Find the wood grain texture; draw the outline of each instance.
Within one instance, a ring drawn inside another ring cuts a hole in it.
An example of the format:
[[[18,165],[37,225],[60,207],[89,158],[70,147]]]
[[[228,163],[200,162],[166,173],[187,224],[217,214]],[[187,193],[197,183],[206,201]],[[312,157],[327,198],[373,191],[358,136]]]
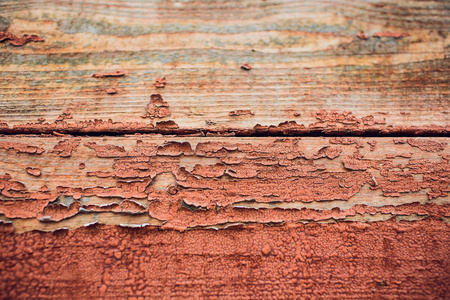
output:
[[[36,229],[48,231],[64,228],[75,228],[96,223],[136,227],[151,226],[181,230],[200,228],[218,229],[255,223],[269,224],[291,222],[333,222],[337,220],[369,222],[395,218],[416,220],[431,216],[448,220],[450,213],[449,191],[450,173],[449,138],[312,138],[211,138],[167,137],[142,135],[119,137],[46,137],[26,136],[4,137],[0,143],[0,213],[4,222],[12,222],[17,233]]]
[[[0,44],[0,101],[0,131],[6,133],[79,132],[165,132],[161,128],[170,127],[173,132],[224,132],[241,135],[279,130],[282,134],[302,134],[310,132],[342,133],[449,134],[449,44],[449,6],[445,1],[391,1],[384,3],[361,1],[235,1],[217,2],[115,1],[111,4],[93,1],[15,1],[2,3],[1,28],[19,36],[23,34],[36,34],[45,38],[45,42],[31,43],[18,47],[5,43]],[[161,94],[171,113],[155,119],[143,119],[151,94]],[[356,120],[342,117],[346,122],[320,120],[320,112],[352,112]],[[93,78],[94,73],[124,70],[124,77]],[[155,88],[155,78],[165,76],[168,81],[164,88]],[[54,123],[67,108],[73,118]],[[234,115],[229,112],[248,109],[252,114]],[[252,65],[251,71],[242,70],[239,65],[246,62]],[[156,126],[157,122],[170,120],[174,123]],[[107,94],[108,88],[116,88],[117,94]],[[397,38],[381,33],[405,34]],[[294,121],[304,127],[290,123],[279,125],[287,121]],[[363,30],[366,40],[357,37]],[[295,130],[286,132],[285,127]]]

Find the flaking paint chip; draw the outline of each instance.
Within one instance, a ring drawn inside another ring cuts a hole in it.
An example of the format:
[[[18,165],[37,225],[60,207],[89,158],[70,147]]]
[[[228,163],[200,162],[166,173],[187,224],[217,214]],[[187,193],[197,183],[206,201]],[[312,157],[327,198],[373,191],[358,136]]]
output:
[[[109,94],[115,94],[117,93],[117,89],[115,88],[109,88],[105,89],[106,93]]]
[[[12,45],[18,47],[18,46],[22,46],[30,42],[42,42],[46,40],[44,38],[37,35],[31,35],[25,34],[21,37],[15,35],[9,32],[0,32],[0,42],[8,42]]]
[[[156,81],[155,86],[155,87],[160,88],[164,88],[167,82],[166,77],[159,77],[154,81]]]
[[[250,115],[254,115],[254,113],[252,111],[248,110],[235,110],[237,111],[233,111],[229,112],[229,116],[233,116]]]
[[[41,170],[38,168],[27,167],[26,170],[27,173],[33,176],[38,177],[41,175]]]
[[[397,39],[410,36],[410,34],[405,32],[403,33],[390,32],[386,31],[388,32],[378,32],[373,34],[373,37],[381,38],[384,37],[392,37]]]
[[[357,36],[359,39],[367,40],[368,38],[369,37],[365,35],[364,32],[365,31],[360,31]]]
[[[93,74],[92,77],[96,78],[113,77],[118,77],[123,76],[126,74],[122,71],[111,71],[113,72],[101,73],[101,72]]]
[[[245,63],[241,65],[241,68],[245,70],[251,70],[252,68],[252,66],[250,64],[246,63]]]

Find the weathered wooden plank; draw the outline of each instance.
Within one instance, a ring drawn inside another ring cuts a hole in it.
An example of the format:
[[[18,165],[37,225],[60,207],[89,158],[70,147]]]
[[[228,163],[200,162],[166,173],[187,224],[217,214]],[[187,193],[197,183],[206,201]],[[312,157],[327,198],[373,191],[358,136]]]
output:
[[[2,29],[17,35],[36,34],[45,38],[45,42],[25,44],[19,48],[7,43],[0,44],[1,75],[0,94],[0,131],[6,133],[35,132],[178,132],[223,132],[240,135],[264,133],[302,134],[311,132],[368,133],[449,134],[449,115],[449,7],[444,1],[392,1],[385,3],[366,1],[284,1],[258,2],[250,1],[204,2],[141,2],[115,1],[111,5],[93,1],[50,1],[40,2],[3,2]],[[161,94],[171,115],[143,119],[151,94]],[[123,77],[93,78],[92,74],[118,70],[126,72]],[[168,81],[164,88],[154,87],[156,78],[165,76]],[[57,119],[66,109],[71,112],[72,119]],[[245,61],[253,66],[248,72],[239,67]],[[252,112],[248,114],[231,113],[240,110]],[[109,88],[115,88],[117,93],[107,94]],[[157,121],[174,121],[156,126]]]
[[[118,137],[71,137],[3,136],[0,143],[0,211],[3,222],[12,222],[17,233],[36,229],[50,231],[62,228],[75,228],[96,223],[129,226],[153,226],[183,230],[197,228],[226,228],[230,226],[258,223],[265,224],[291,222],[375,221],[401,218],[421,219],[427,216],[434,216],[445,219],[450,217],[449,189],[450,177],[450,165],[449,138],[330,138],[316,137],[294,138],[222,138],[166,137],[147,135]]]
[[[245,229],[232,229],[217,231],[198,230],[181,233],[169,230],[133,229],[100,226],[52,233],[30,232],[19,235],[0,233],[2,245],[0,275],[3,279],[0,283],[0,297],[5,298],[55,298],[85,299],[108,298],[215,299],[219,298],[248,299],[300,299],[304,298],[349,299],[397,298],[406,299],[446,299],[449,293],[448,278],[448,250],[450,246],[449,225],[434,218],[418,221],[397,223],[392,221],[365,223],[338,222],[333,224],[292,224],[273,227],[258,225]]]

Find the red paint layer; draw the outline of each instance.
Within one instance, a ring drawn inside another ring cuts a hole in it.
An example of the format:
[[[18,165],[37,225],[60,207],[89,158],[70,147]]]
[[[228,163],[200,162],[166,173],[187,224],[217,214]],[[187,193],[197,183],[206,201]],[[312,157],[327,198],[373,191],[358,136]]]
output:
[[[421,140],[413,139],[409,139],[408,138],[407,143],[414,147],[418,147],[420,149],[424,151],[433,152],[443,151],[446,145],[445,143],[439,143],[432,140]]]
[[[105,92],[108,94],[115,94],[117,93],[117,89],[115,88],[109,88],[105,89]]]
[[[379,37],[377,38],[386,37],[391,37],[398,38],[410,36],[410,34],[408,33],[403,33],[385,32],[378,32],[373,34],[373,37]]]
[[[122,71],[111,71],[113,72],[109,72],[103,73],[101,72],[93,74],[92,77],[98,78],[111,77],[118,77],[123,76],[126,74]]]
[[[359,38],[365,40],[369,39],[368,38],[364,33],[363,31],[360,31],[357,36]]]
[[[295,121],[287,121],[276,125],[263,125],[257,124],[253,128],[243,129],[230,128],[226,129],[202,128],[180,128],[173,120],[160,122],[155,125],[141,122],[114,122],[111,118],[107,121],[101,120],[68,122],[64,121],[72,116],[62,114],[55,123],[46,123],[40,122],[16,125],[11,128],[6,123],[0,123],[0,133],[16,134],[39,133],[52,133],[56,131],[66,133],[156,133],[186,135],[191,134],[204,134],[208,136],[229,136],[234,135],[239,136],[264,135],[303,135],[313,133],[336,135],[341,134],[362,134],[367,133],[380,135],[380,136],[393,134],[404,135],[447,135],[450,131],[450,125],[446,126],[429,125],[419,126],[396,126],[388,125],[384,119],[375,119],[372,115],[357,117],[348,112],[325,111],[317,111],[316,117],[320,121],[307,125],[299,124]],[[159,94],[155,94],[147,106],[147,112],[143,117],[163,118],[170,115],[167,102],[164,102]],[[207,124],[214,125],[212,121],[206,120]]]
[[[27,167],[26,170],[27,173],[33,176],[38,177],[41,175],[41,170],[38,168]]]
[[[166,77],[158,77],[157,79],[156,77],[155,83],[155,87],[160,88],[164,88],[167,82]]]
[[[235,110],[237,111],[233,111],[229,112],[229,116],[233,116],[250,115],[254,115],[254,113],[249,110]]]
[[[232,228],[223,231],[201,230],[183,232],[153,230],[146,228],[127,228],[96,226],[52,233],[31,232],[19,235],[9,235],[10,224],[1,224],[0,277],[0,298],[7,299],[51,298],[56,299],[130,298],[141,299],[147,298],[180,299],[195,298],[274,299],[334,298],[339,299],[384,299],[389,298],[412,299],[444,299],[449,295],[448,274],[450,239],[449,225],[437,219],[428,219],[420,221],[395,223],[390,221],[377,223],[291,224],[269,227],[260,225]]]
[[[0,149],[6,149],[6,150],[10,149],[14,150],[19,153],[39,154],[41,154],[46,151],[45,150],[39,147],[31,145],[23,144],[24,143],[10,142],[4,142],[0,141]]]
[[[247,71],[252,69],[252,66],[250,65],[251,64],[245,63],[241,65],[241,68],[245,70],[247,70]]]
[[[58,116],[55,122],[59,122],[63,121],[67,119],[73,119],[73,117],[70,110],[68,109],[66,109],[62,114]]]
[[[59,156],[64,157],[70,157],[73,151],[76,150],[77,146],[79,145],[80,139],[67,139],[62,141],[58,142],[58,144],[54,146],[53,151],[53,152],[58,153]]]
[[[128,200],[133,198],[151,202],[142,212],[164,222],[166,227],[182,229],[233,222],[254,222],[267,223],[281,221],[341,219],[350,216],[368,214],[413,214],[425,211],[427,215],[448,216],[448,204],[442,204],[439,211],[432,205],[402,205],[393,210],[387,198],[384,207],[351,208],[343,211],[329,210],[305,210],[292,212],[292,210],[260,210],[256,212],[248,207],[243,209],[242,202],[274,203],[346,201],[357,195],[365,197],[397,197],[410,196],[414,193],[427,194],[429,198],[448,197],[450,178],[450,165],[445,153],[438,159],[414,159],[420,151],[411,144],[434,146],[444,144],[427,139],[410,139],[408,144],[402,144],[403,148],[414,149],[415,155],[405,152],[381,155],[378,159],[365,158],[372,152],[362,151],[364,147],[375,145],[373,140],[336,137],[324,141],[324,145],[312,152],[299,145],[300,139],[289,138],[272,140],[266,143],[200,142],[193,148],[189,142],[168,141],[162,144],[137,140],[135,145],[128,148],[119,145],[98,143],[86,140],[82,145],[91,149],[81,149],[102,158],[101,166],[96,167],[95,159],[90,159],[91,167],[86,176],[108,178],[108,184],[93,186],[77,182],[87,180],[81,176],[72,181],[68,179],[53,191],[47,192],[28,190],[25,182],[12,181],[9,175],[1,181],[0,192],[4,200],[0,204],[0,211],[9,217],[26,218],[48,216],[56,220],[60,214],[55,210],[42,211],[56,194],[65,198],[79,200],[83,197],[117,198]],[[80,140],[62,140],[55,147],[59,155],[68,156]],[[156,186],[160,176],[171,176],[164,187]],[[187,159],[195,162],[189,172],[183,165],[182,161]],[[82,212],[80,205],[77,211],[71,211],[63,217],[69,217]],[[34,205],[33,198],[42,200],[38,206]],[[393,148],[398,140],[390,141]],[[185,211],[186,205],[193,211]],[[365,185],[364,196],[360,193]],[[109,211],[107,206],[101,211]]]
[[[45,39],[36,35],[31,35],[25,34],[21,37],[11,34],[13,33],[7,32],[0,32],[0,42],[9,42],[11,45],[16,46],[22,46],[27,43],[32,42],[41,42],[45,41]]]
[[[162,118],[167,117],[171,115],[169,108],[169,106],[167,102],[165,102],[160,94],[154,94],[150,96],[150,101],[146,108],[147,112],[146,114],[141,117],[145,118],[148,117],[152,119],[155,118]]]

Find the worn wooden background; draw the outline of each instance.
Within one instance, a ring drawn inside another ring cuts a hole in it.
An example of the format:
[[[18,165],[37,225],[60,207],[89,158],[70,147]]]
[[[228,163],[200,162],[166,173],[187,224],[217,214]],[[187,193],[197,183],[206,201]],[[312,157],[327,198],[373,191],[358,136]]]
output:
[[[0,1],[0,243],[0,299],[59,298],[194,298],[229,299],[362,298],[444,299],[450,296],[450,203],[448,193],[450,189],[450,5],[448,1],[183,1]],[[240,68],[243,62],[252,65],[251,71]]]

